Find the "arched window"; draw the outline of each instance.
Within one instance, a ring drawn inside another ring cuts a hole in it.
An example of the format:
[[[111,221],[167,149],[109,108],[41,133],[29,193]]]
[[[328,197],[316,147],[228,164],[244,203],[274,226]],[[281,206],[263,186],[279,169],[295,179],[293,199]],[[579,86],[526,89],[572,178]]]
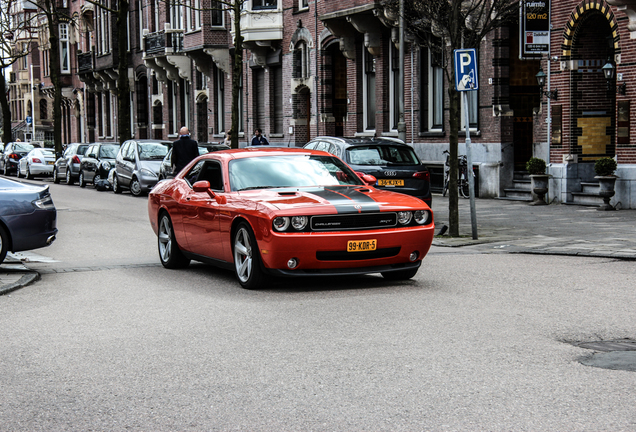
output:
[[[47,119],[48,117],[48,104],[46,99],[40,99],[40,119],[43,120]]]
[[[309,54],[308,47],[306,42],[301,40],[295,45],[294,56],[294,68],[293,72],[294,78],[305,78],[309,77],[310,66],[309,59]]]

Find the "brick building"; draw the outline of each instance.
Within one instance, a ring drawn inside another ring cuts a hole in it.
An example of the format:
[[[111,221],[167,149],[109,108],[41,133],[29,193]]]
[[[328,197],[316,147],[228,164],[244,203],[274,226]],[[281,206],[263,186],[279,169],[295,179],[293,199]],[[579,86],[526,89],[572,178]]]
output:
[[[479,197],[512,197],[520,192],[518,174],[532,155],[548,160],[551,178],[549,198],[561,202],[577,202],[579,192],[593,179],[593,161],[602,155],[616,156],[619,164],[616,198],[623,208],[636,208],[636,155],[631,140],[630,81],[636,75],[629,17],[633,8],[627,0],[552,2],[551,59],[519,59],[519,28],[517,23],[489,34],[479,48],[480,89],[469,94],[470,129]],[[381,0],[245,0],[240,18],[244,47],[239,136],[245,146],[258,126],[273,145],[300,146],[319,135],[397,137],[398,19],[382,6]],[[176,139],[179,127],[188,124],[195,139],[205,142],[221,141],[231,122],[233,43],[233,16],[214,0],[190,0],[174,3],[159,0],[131,0],[130,7],[128,53],[132,101],[132,131],[137,138]],[[117,139],[116,69],[116,34],[113,14],[91,3],[80,0],[70,2],[69,51],[72,60],[65,94],[65,141],[109,141]],[[404,85],[406,139],[433,171],[433,186],[441,186],[444,158],[443,151],[448,148],[449,125],[447,88],[444,82],[443,60],[407,35],[405,48]],[[611,59],[621,80],[627,84],[625,95],[608,90],[600,68]],[[558,90],[558,98],[541,98],[535,75],[549,66],[551,90]],[[47,75],[43,69],[40,98],[47,97]],[[46,63],[45,50],[40,50],[40,63]],[[114,0],[102,0],[106,6],[115,6]],[[466,152],[460,133],[460,153]],[[552,126],[547,128],[548,111]]]

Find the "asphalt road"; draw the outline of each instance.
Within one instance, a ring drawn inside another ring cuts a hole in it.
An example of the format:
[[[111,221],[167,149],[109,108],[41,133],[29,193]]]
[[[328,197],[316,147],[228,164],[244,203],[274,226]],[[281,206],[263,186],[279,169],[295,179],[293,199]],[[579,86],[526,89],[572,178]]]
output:
[[[155,238],[147,220],[146,199],[61,185],[50,185],[59,214],[59,238],[51,247],[36,251],[56,261],[29,263],[43,273],[40,282],[0,298],[0,431],[66,430],[375,431],[556,431],[636,431],[636,373],[583,366],[578,360],[594,353],[569,343],[636,337],[635,263],[610,259],[485,253],[479,249],[434,247],[414,280],[394,285],[375,275],[359,278],[284,281],[268,291],[242,291],[232,273],[196,263],[186,270],[170,271],[159,266]]]

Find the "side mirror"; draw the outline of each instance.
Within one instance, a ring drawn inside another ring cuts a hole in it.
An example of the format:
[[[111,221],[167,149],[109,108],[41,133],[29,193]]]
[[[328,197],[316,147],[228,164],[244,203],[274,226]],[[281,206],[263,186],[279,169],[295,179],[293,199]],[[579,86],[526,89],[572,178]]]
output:
[[[377,181],[376,177],[372,176],[373,175],[365,174],[360,172],[356,172],[356,173],[363,181],[363,182],[369,186],[374,186],[378,182]]]
[[[210,197],[211,198],[215,198],[216,196],[214,192],[210,189],[210,185],[209,181],[203,180],[202,181],[198,181],[194,183],[193,188],[194,192],[207,192]]]

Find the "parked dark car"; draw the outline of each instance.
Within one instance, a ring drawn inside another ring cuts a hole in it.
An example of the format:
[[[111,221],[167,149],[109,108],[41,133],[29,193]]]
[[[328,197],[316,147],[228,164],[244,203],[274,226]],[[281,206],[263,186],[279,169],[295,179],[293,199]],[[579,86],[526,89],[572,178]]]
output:
[[[125,189],[129,189],[134,196],[139,196],[150,191],[155,184],[159,181],[159,172],[161,164],[163,160],[172,146],[172,142],[168,141],[154,140],[129,140],[123,143],[117,155],[115,163],[115,169],[112,182],[112,188],[114,193],[120,193]]]
[[[53,179],[54,183],[59,183],[63,177],[68,185],[72,185],[79,177],[81,161],[85,153],[88,148],[88,144],[73,143],[68,145],[62,156],[56,160],[53,172]]]
[[[160,169],[159,176],[159,180],[163,180],[173,178],[176,173],[173,173],[172,170],[171,161],[172,149],[170,149],[168,153],[162,162]],[[214,143],[198,143],[199,156],[207,153],[216,151],[227,150],[231,148],[224,144]]]
[[[117,154],[121,146],[119,143],[111,143],[102,142],[89,144],[85,154],[81,161],[78,182],[80,187],[85,187],[87,183],[92,183],[95,188],[98,182],[103,179],[107,179],[111,168],[114,167]]]
[[[430,187],[430,173],[417,156],[413,148],[399,140],[390,138],[352,138],[318,137],[305,145],[304,148],[326,151],[341,158],[357,172],[372,175],[378,179],[375,187],[414,196],[424,201],[430,206],[432,205],[432,197]]]
[[[18,172],[19,160],[32,150],[34,146],[28,143],[20,142],[9,142],[5,147],[0,157],[0,164],[2,172],[6,176]]]
[[[0,264],[4,261],[8,251],[16,252],[44,247],[49,245],[55,240],[57,232],[56,223],[56,209],[52,200],[48,186],[37,186],[25,183],[21,183],[8,179],[0,178]]]

